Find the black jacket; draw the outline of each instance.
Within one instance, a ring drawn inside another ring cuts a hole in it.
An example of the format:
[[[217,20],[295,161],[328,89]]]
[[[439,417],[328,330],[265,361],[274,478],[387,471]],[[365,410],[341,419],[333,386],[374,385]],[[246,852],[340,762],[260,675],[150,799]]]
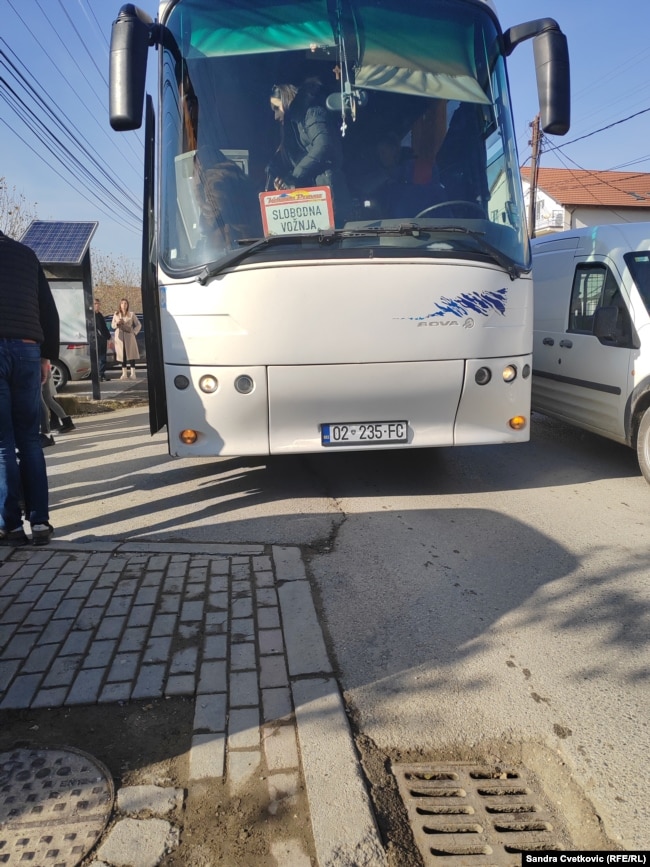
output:
[[[104,315],[100,312],[95,311],[95,327],[98,347],[100,354],[105,354],[108,340],[111,338],[111,333],[107,325]]]
[[[333,127],[332,118],[322,102],[321,95],[322,88],[319,82],[308,80],[298,90],[285,116],[283,124],[283,142],[270,167],[271,174],[279,176],[288,183],[298,186],[312,186],[328,182],[324,177],[325,173],[339,170],[342,163],[341,141]]]
[[[59,315],[47,279],[36,255],[30,248],[0,232],[0,338],[33,340],[41,345],[41,357],[53,360],[59,356]]]

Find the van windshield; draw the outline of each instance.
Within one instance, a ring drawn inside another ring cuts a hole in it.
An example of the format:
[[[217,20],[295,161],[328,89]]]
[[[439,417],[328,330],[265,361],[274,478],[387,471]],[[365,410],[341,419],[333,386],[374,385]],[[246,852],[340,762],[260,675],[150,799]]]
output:
[[[638,251],[624,254],[623,256],[648,313],[650,314],[650,251]]]
[[[178,0],[166,17],[161,64],[162,77],[160,202],[161,262],[167,272],[179,275],[195,273],[245,247],[255,259],[338,257],[373,255],[458,256],[462,258],[485,258],[488,248],[520,271],[530,267],[502,41],[488,4],[438,0],[338,0],[306,0],[300,3],[272,0]],[[309,241],[324,230],[332,232],[327,246]],[[253,244],[276,234],[287,239],[283,244]]]

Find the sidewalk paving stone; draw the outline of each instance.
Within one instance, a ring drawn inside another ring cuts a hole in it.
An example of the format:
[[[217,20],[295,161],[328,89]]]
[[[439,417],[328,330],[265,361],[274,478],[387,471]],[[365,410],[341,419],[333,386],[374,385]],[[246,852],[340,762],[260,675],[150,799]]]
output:
[[[301,709],[303,704],[327,702],[326,715],[348,765],[352,765],[348,723],[336,685],[299,548],[258,545],[70,542],[55,540],[45,549],[0,550],[0,709],[51,708],[84,704],[120,703],[174,696],[194,698],[193,732],[189,758],[190,781],[223,776],[235,793],[261,769],[268,777],[270,811],[291,803],[305,780],[315,840],[329,860],[332,841],[324,839],[332,830],[318,806],[322,755],[328,752],[328,732],[318,731],[317,717]],[[122,848],[144,839],[153,852],[168,844],[175,831],[171,823],[120,819],[97,852],[109,865]],[[344,837],[347,851],[379,852],[367,797],[356,787],[362,803],[354,810],[363,839],[356,839],[354,828]],[[284,867],[306,867],[310,860],[289,841],[281,841],[276,852],[286,852]],[[129,803],[153,803],[171,796],[134,792],[122,794],[121,811],[132,812]],[[355,767],[349,775],[357,785],[360,773]],[[325,740],[314,748],[304,738]],[[326,683],[325,696],[318,693],[317,683]],[[305,755],[313,766],[304,767]]]

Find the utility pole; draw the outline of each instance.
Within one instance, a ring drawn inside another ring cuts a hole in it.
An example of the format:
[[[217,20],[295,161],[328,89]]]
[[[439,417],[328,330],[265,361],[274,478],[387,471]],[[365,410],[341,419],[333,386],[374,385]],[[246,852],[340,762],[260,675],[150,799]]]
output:
[[[530,125],[532,129],[532,138],[530,143],[532,148],[530,185],[529,196],[529,218],[528,222],[529,238],[535,238],[536,205],[538,178],[539,158],[541,141],[540,122],[540,115],[538,114],[534,119]]]

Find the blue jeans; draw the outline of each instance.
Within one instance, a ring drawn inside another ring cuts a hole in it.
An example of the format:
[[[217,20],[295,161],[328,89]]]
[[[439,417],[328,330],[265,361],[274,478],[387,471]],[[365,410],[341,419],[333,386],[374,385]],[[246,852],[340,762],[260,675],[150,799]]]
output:
[[[48,503],[48,485],[45,461],[40,441],[41,375],[40,348],[38,344],[11,339],[0,338],[0,527],[8,531],[22,527],[21,499],[24,499],[26,516],[32,525],[44,523],[49,520]]]

